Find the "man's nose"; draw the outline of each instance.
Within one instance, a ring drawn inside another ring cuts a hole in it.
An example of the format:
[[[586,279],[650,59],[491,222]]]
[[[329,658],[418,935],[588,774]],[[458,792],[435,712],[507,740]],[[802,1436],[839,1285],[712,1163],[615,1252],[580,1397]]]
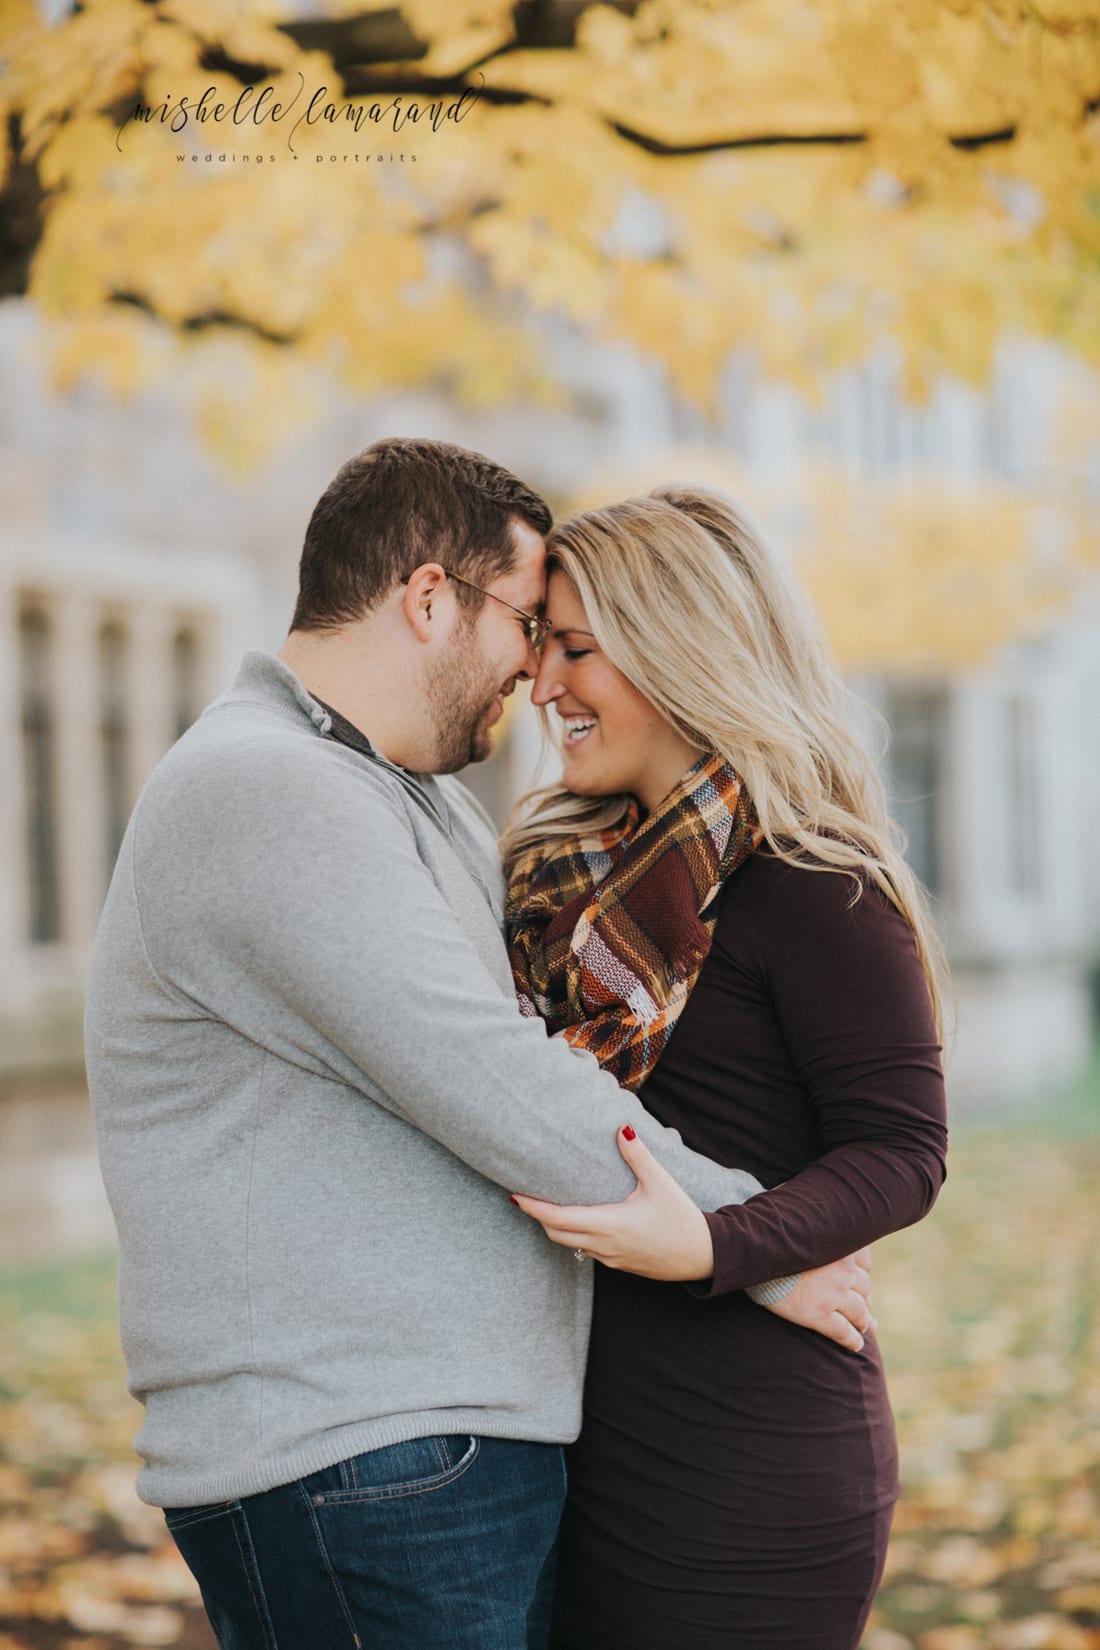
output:
[[[558,680],[550,658],[545,652],[538,664],[537,671],[531,693],[531,702],[536,706],[545,706],[562,696],[566,690],[564,684]]]
[[[523,666],[517,673],[518,679],[529,680],[533,679],[537,676],[540,666],[540,659],[539,652],[529,640]]]

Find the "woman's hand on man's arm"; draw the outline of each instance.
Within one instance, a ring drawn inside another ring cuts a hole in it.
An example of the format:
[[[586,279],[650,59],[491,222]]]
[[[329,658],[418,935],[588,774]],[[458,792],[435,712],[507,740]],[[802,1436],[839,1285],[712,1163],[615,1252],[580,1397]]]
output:
[[[551,1242],[579,1251],[609,1267],[664,1281],[691,1282],[710,1278],[713,1268],[713,1245],[706,1218],[628,1125],[618,1134],[619,1150],[637,1179],[637,1187],[624,1201],[612,1204],[563,1206],[515,1193],[512,1200],[526,1214],[539,1221]],[[792,1322],[815,1331],[851,1350],[860,1350],[866,1330],[874,1325],[870,1310],[869,1248],[858,1254],[806,1272],[782,1299],[764,1308]]]

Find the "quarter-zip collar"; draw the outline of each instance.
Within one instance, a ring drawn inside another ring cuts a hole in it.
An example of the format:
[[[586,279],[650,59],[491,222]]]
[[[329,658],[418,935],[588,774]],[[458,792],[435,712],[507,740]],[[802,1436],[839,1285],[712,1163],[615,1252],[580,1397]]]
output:
[[[434,775],[414,773],[389,760],[373,746],[368,736],[331,707],[310,694],[296,674],[282,659],[261,650],[251,650],[245,655],[232,690],[234,694],[267,702],[292,699],[313,724],[319,736],[341,744],[392,773],[421,808],[428,813],[448,838],[452,836],[450,812]]]

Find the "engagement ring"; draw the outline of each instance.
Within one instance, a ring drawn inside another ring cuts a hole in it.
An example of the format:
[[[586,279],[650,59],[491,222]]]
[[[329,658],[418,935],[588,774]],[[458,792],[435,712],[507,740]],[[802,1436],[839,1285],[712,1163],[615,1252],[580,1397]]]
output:
[[[583,1262],[589,1258],[583,1250],[577,1247],[573,1252],[575,1260],[579,1262]]]

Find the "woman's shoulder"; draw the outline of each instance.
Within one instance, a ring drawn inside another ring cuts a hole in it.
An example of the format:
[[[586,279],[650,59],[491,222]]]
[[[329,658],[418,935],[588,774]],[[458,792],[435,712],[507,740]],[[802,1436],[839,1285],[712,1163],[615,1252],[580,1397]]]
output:
[[[848,906],[868,892],[877,893],[885,902],[869,870],[865,866],[837,867],[820,857],[799,855],[796,861],[785,859],[765,844],[750,858],[760,883],[760,892],[772,901],[791,901],[799,904],[824,902],[828,906]]]
[[[816,950],[836,951],[851,943],[866,944],[869,940],[886,947],[912,945],[912,929],[865,868],[834,868],[815,858],[792,864],[765,846],[756,852],[729,880],[722,902],[715,938],[716,944],[739,949],[748,946],[761,961],[778,948],[785,948],[794,936]]]

